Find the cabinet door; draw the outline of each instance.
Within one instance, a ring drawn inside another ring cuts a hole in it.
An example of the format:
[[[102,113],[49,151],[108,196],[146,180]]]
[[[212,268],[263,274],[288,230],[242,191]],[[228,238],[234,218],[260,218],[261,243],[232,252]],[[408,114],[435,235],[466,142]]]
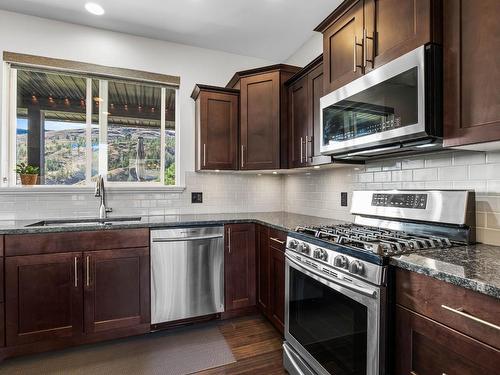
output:
[[[256,283],[255,224],[232,224],[225,227],[225,292],[225,299],[226,311],[249,307],[256,305]]]
[[[394,355],[396,363],[396,374],[409,375],[459,374],[464,375],[488,375],[496,373],[500,365],[500,351],[471,338],[398,305],[396,309],[396,346],[397,350]]]
[[[431,4],[431,0],[365,0],[365,30],[364,47],[363,64],[366,72],[382,65],[420,46],[432,41]]]
[[[284,317],[285,295],[285,255],[283,251],[274,245],[270,245],[270,271],[272,276],[271,287],[271,319],[274,324],[283,334],[284,330]]]
[[[269,242],[269,228],[265,226],[258,226],[257,261],[257,305],[262,313],[267,316],[269,315],[270,285],[270,265]]]
[[[443,5],[445,14],[443,28],[444,83],[443,89],[444,103],[444,145],[450,147],[500,140],[500,71],[499,67],[500,35],[500,23],[497,18],[500,13],[500,1],[494,0],[445,0]]]
[[[132,248],[126,249],[85,252],[83,260],[84,265],[85,313],[85,333],[95,333],[120,328],[135,327],[150,322],[150,289],[149,266],[149,248]]]
[[[320,105],[320,99],[324,94],[324,83],[323,79],[324,75],[323,64],[320,64],[310,72],[308,76],[309,96],[311,120],[310,121],[308,133],[309,134],[308,141],[309,143],[306,147],[306,152],[309,164],[313,165],[316,164],[322,164],[330,162],[332,157],[321,155],[320,150],[322,136],[321,131],[321,127],[320,116],[321,112]]]
[[[288,106],[289,104],[290,148],[290,163],[292,167],[300,167],[306,165],[307,163],[306,147],[309,136],[309,132],[311,117],[311,109],[309,103],[308,83],[307,76],[305,76],[289,87],[288,93],[289,97]]]
[[[19,256],[5,258],[6,294],[6,345],[10,346],[72,337],[81,335],[83,331],[83,296],[81,262],[82,254],[77,252],[41,255]]]
[[[240,137],[240,169],[249,170],[274,169],[280,167],[280,78],[279,71],[241,78],[240,103],[241,116]]]
[[[204,170],[234,170],[238,169],[238,117],[239,95],[210,92],[202,92],[200,95],[200,107],[199,111],[200,131],[199,169]]]
[[[362,46],[361,48],[363,33],[363,0],[357,0],[345,14],[338,19],[323,33],[324,53],[324,84],[325,94],[329,93],[361,76],[364,73],[361,67],[362,61]]]

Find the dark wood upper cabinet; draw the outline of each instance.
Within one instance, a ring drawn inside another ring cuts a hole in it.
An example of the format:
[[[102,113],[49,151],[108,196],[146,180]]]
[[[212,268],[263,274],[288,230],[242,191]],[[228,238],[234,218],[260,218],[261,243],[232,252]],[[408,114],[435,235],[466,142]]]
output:
[[[281,64],[270,66],[238,72],[233,77],[227,86],[231,88],[240,87],[240,129],[239,158],[239,169],[246,170],[259,170],[288,168],[288,97],[284,83],[301,68]]]
[[[11,346],[78,336],[83,334],[83,285],[81,263],[83,253],[71,252],[67,253],[6,257],[5,262],[6,284],[6,345]]]
[[[321,155],[320,150],[321,134],[320,111],[320,99],[323,95],[324,90],[323,85],[323,68],[322,61],[323,57],[322,55],[314,60],[286,82],[288,90],[289,128],[289,167],[293,168],[324,164],[332,162],[331,157],[327,156]]]
[[[226,312],[251,307],[256,305],[256,248],[255,238],[256,236],[254,224],[231,224],[225,226],[225,308]]]
[[[500,12],[500,2],[496,0],[444,0],[443,5],[444,16],[443,27],[444,84],[443,88],[444,104],[444,145],[448,147],[469,145],[468,149],[483,150],[489,145],[479,143],[500,141],[500,69],[498,68],[500,59],[500,24],[497,19]]]
[[[363,62],[365,73],[386,63],[431,41],[440,42],[440,32],[438,20],[433,18],[440,16],[439,1],[425,0],[365,0],[364,8],[365,12],[364,21],[364,39]]]
[[[203,85],[196,85],[192,95],[196,105],[196,170],[234,170],[238,169],[238,140],[239,118],[239,91],[237,90]]]
[[[397,349],[395,353],[395,373],[399,375],[424,375],[437,374],[486,375],[497,373],[500,365],[500,351],[482,343],[434,321],[398,305],[396,309],[396,336],[395,345]]]
[[[84,280],[85,330],[87,334],[122,328],[139,326],[150,322],[150,297],[149,248],[139,248],[96,251],[83,253],[84,273]]]
[[[324,92],[328,93],[363,75],[362,62],[363,18],[363,0],[357,0],[349,5],[343,14],[339,17],[331,24],[326,27],[315,31],[321,31],[323,35],[324,71]]]
[[[309,103],[309,96],[308,79],[307,75],[301,78],[290,86],[288,90],[289,100],[289,111],[290,115],[289,122],[290,129],[289,136],[289,143],[290,167],[295,168],[307,165],[308,161],[308,154],[306,149],[308,145],[308,139],[310,135],[311,109]]]
[[[241,80],[241,103],[240,154],[240,169],[247,170],[252,170],[275,169],[280,168],[280,83],[279,72],[272,72],[249,77],[243,77]]]
[[[441,1],[437,0],[346,0],[314,30],[323,33],[324,45],[324,88],[326,94],[339,88],[370,71],[420,46],[430,42],[441,43]]]

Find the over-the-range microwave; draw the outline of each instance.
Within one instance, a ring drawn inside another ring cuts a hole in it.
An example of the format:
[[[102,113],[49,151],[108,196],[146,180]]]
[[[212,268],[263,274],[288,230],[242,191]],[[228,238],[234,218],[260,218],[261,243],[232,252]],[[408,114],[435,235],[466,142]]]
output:
[[[442,142],[442,54],[440,46],[429,44],[416,49],[374,70],[321,98],[321,130],[322,138],[320,148],[321,154],[332,155],[337,159],[347,159],[360,160],[374,158],[387,157],[393,154],[412,153],[441,148]]]

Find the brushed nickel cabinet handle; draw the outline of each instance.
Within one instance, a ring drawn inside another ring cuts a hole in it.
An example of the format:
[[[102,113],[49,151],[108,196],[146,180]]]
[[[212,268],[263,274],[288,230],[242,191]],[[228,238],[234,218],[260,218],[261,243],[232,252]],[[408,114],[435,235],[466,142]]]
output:
[[[74,257],[74,286],[75,288],[78,287],[78,257]]]
[[[304,162],[303,161],[303,137],[301,137],[300,140],[300,163]]]
[[[363,47],[363,43],[359,44],[357,41],[357,35],[354,35],[353,52],[353,72],[356,73],[358,67],[362,68],[363,66],[357,64],[357,47],[359,46]]]
[[[241,168],[244,168],[244,145],[241,145]]]
[[[90,256],[86,256],[86,286],[88,287],[90,284]]]
[[[312,135],[308,140],[308,144],[310,148],[309,152],[307,153],[308,157],[312,162],[313,159],[313,153],[312,149],[313,151],[312,145],[313,145],[312,141],[313,137]],[[306,150],[307,152],[307,148],[306,146]]]
[[[374,37],[368,37],[366,28],[364,28],[363,31],[363,44],[362,42],[363,48],[363,66],[365,69],[367,65],[367,61],[371,63],[373,68],[374,60],[375,49],[374,42]],[[372,58],[370,59],[367,58],[368,51],[367,50],[367,41],[369,38],[372,42]]]
[[[273,237],[270,237],[270,240],[274,241],[282,245],[285,244],[285,241],[283,241]]]
[[[231,253],[231,229],[232,228],[228,227],[228,232],[227,230],[228,236],[228,253]]]
[[[206,166],[206,145],[204,142],[203,147],[203,166]]]
[[[494,329],[499,330],[500,330],[500,326],[497,325],[484,320],[472,315],[465,312],[462,307],[456,309],[445,305],[441,305],[442,308],[451,312],[479,323],[487,326]]]

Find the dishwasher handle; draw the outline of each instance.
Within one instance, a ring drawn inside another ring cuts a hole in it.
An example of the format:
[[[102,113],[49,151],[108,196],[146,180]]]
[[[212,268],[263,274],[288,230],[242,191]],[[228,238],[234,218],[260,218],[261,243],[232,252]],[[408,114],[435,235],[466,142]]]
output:
[[[152,241],[153,243],[172,242],[196,241],[199,240],[209,240],[214,239],[223,238],[223,234],[217,234],[213,235],[198,236],[184,237],[167,237],[153,238]]]

